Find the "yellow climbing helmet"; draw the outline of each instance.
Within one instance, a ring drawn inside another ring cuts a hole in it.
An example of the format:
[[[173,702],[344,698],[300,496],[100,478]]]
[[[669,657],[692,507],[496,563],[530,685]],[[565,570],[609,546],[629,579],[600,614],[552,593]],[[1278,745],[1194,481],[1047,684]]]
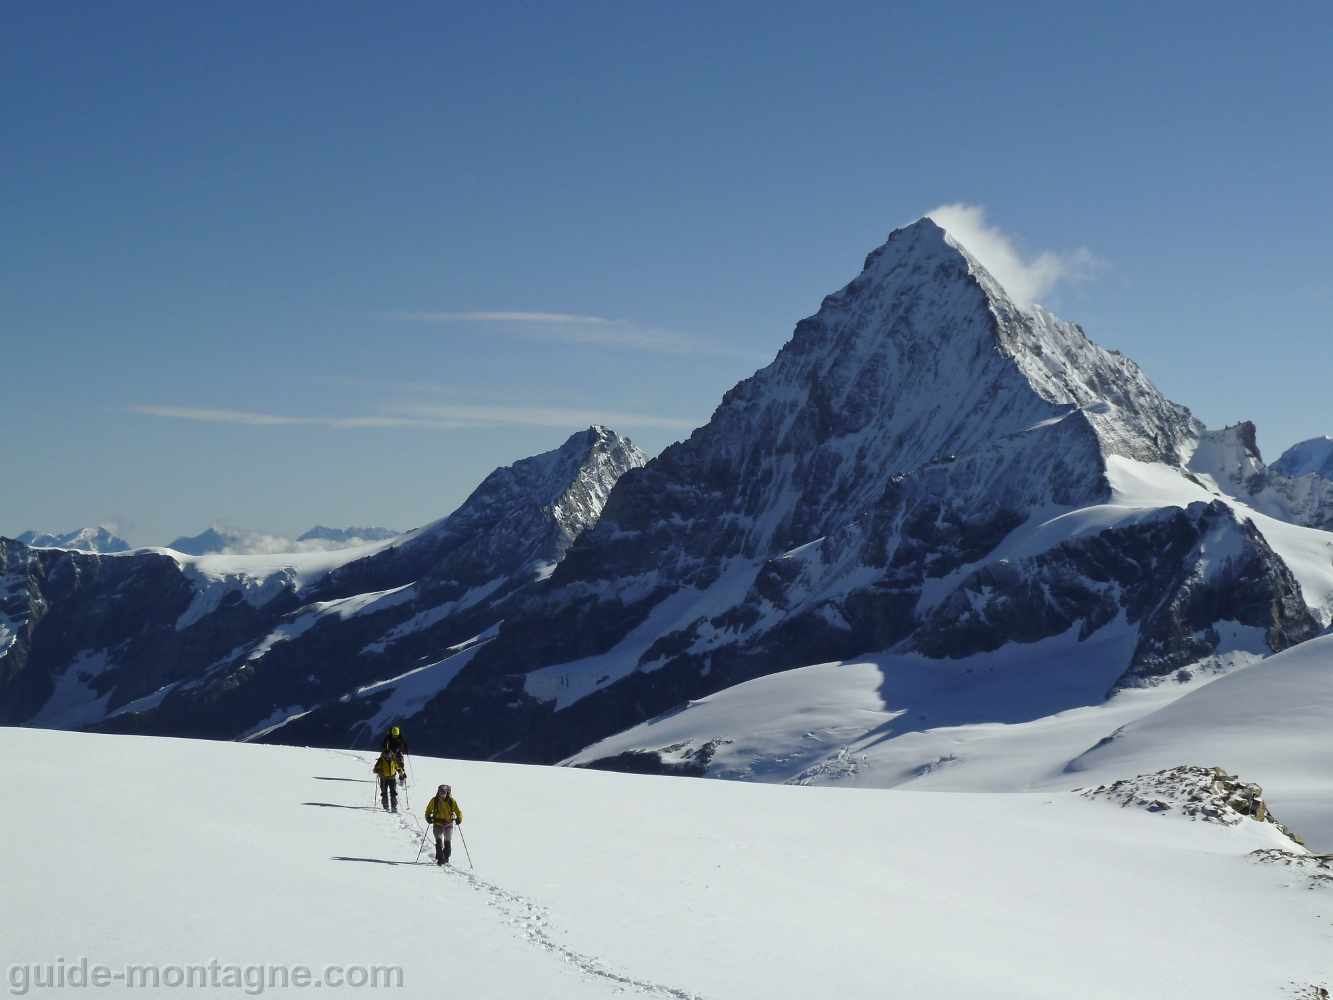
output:
[[[396,726],[392,726],[390,730],[390,735],[396,737],[400,735],[400,728]]]

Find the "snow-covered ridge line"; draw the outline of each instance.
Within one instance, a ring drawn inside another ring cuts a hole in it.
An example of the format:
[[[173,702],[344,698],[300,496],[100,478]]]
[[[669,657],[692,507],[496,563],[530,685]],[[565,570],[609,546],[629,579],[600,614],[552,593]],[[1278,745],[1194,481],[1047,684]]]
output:
[[[1205,432],[1189,460],[1188,469],[1201,485],[1220,494],[1233,498],[1274,519],[1308,527],[1333,530],[1333,481],[1315,471],[1307,470],[1295,475],[1285,472],[1281,465],[1266,466],[1261,459],[1255,439],[1255,426],[1247,421],[1221,430]],[[1322,452],[1312,448],[1306,465],[1322,459]],[[1304,469],[1299,459],[1294,459],[1294,467]]]

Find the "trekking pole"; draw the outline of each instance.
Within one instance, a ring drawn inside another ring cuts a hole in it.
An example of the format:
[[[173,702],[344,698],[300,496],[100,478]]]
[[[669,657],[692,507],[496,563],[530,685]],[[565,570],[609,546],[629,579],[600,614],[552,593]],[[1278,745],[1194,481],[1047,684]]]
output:
[[[474,867],[470,857],[470,853],[467,848],[466,841],[461,828],[461,823],[457,827],[457,828],[465,850],[465,854],[468,858],[470,870]]]
[[[422,852],[427,841],[428,834],[424,831],[423,832],[421,842],[414,864],[418,863]]]

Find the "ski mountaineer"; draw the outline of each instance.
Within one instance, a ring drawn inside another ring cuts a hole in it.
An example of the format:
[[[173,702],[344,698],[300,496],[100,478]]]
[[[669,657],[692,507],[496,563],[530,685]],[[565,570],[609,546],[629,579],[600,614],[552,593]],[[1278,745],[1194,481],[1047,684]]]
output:
[[[397,777],[401,772],[401,766],[389,751],[384,750],[371,770],[379,777],[381,804],[386,811],[390,811],[390,797],[392,800],[392,812],[398,812],[397,800]]]
[[[403,776],[404,783],[406,783],[406,775],[404,755],[410,755],[410,749],[406,740],[402,735],[400,727],[396,725],[390,728],[382,743],[382,750],[391,753],[398,765],[399,770]]]
[[[436,796],[431,799],[425,810],[425,818],[432,825],[436,847],[436,861],[438,865],[444,865],[448,863],[451,851],[451,839],[455,822],[461,824],[463,818],[458,805],[451,793],[451,785],[440,784]]]

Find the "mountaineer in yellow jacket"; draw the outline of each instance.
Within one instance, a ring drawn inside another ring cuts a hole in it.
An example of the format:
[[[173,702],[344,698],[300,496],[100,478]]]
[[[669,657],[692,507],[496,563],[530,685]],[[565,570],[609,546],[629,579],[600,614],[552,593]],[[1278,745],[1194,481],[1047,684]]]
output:
[[[436,861],[438,865],[447,864],[450,856],[453,827],[455,823],[461,824],[463,817],[449,785],[442,784],[426,807],[425,818],[432,825],[436,846]]]
[[[401,766],[390,751],[386,750],[381,753],[372,770],[379,778],[381,804],[386,811],[390,810],[390,797],[392,800],[392,812],[398,812],[397,799],[397,778],[402,772]]]

